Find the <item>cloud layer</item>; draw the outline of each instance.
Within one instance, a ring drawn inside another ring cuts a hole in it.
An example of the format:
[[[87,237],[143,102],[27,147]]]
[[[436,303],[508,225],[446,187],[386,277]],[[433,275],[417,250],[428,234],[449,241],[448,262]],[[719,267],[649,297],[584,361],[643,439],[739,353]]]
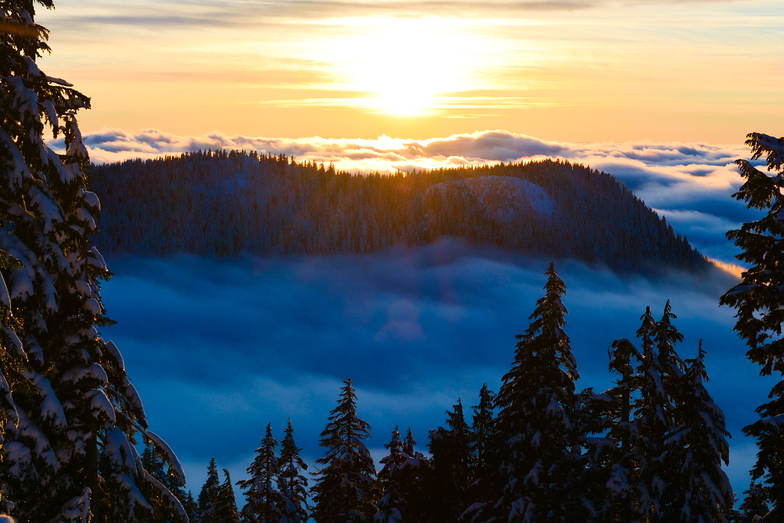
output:
[[[487,131],[426,140],[406,140],[383,136],[377,139],[325,139],[317,137],[298,139],[279,139],[215,133],[199,136],[182,136],[152,130],[130,133],[116,128],[84,136],[94,162],[100,163],[118,161],[131,158],[150,158],[200,149],[245,149],[292,157],[298,161],[336,164],[336,168],[356,173],[404,171],[531,160],[547,157],[564,159],[610,173],[622,181],[650,206],[655,209],[707,256],[726,263],[733,263],[737,251],[725,237],[726,231],[754,218],[755,214],[731,196],[742,182],[734,163],[736,159],[749,156],[745,145],[725,146],[702,143],[657,143],[653,142],[589,143],[552,142],[504,131]]]
[[[288,416],[293,420],[297,441],[310,464],[322,454],[317,443],[344,377],[351,376],[358,388],[359,414],[372,424],[374,437],[369,443],[378,459],[394,426],[410,427],[422,447],[429,429],[445,424],[445,413],[460,397],[466,407],[476,404],[479,389],[485,381],[496,392],[513,358],[515,335],[525,330],[536,299],[542,296],[547,260],[526,258],[503,251],[473,247],[454,241],[443,241],[424,248],[355,256],[249,259],[222,262],[193,258],[116,260],[110,265],[116,276],[104,286],[104,305],[118,324],[104,333],[122,349],[130,376],[142,395],[151,426],[173,446],[186,465],[190,489],[198,492],[205,477],[207,461],[213,456],[239,480],[244,473],[269,421],[280,439]],[[752,444],[739,430],[754,419],[753,409],[763,401],[771,384],[757,378],[758,369],[745,360],[743,343],[732,333],[732,311],[718,307],[718,298],[734,281],[725,274],[702,280],[676,273],[656,280],[618,276],[605,269],[562,260],[557,268],[567,285],[568,331],[582,378],[578,386],[605,390],[613,379],[607,372],[607,346],[618,337],[633,338],[646,304],[659,316],[669,298],[678,317],[675,323],[686,338],[678,350],[683,357],[694,357],[700,338],[708,352],[709,389],[726,414],[733,441],[731,479],[739,493],[747,488],[747,472],[753,460]]]

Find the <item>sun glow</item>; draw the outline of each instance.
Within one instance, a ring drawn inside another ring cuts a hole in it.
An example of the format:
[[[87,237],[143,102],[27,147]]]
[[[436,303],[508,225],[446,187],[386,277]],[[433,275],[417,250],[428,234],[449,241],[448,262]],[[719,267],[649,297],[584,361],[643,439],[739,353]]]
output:
[[[340,80],[348,90],[362,93],[364,106],[376,111],[399,116],[414,116],[434,113],[445,94],[466,91],[477,88],[478,84],[470,73],[478,68],[483,55],[486,62],[489,46],[487,40],[460,27],[430,20],[366,19],[340,25],[350,28],[350,34],[336,39],[330,47],[331,60],[335,63]]]

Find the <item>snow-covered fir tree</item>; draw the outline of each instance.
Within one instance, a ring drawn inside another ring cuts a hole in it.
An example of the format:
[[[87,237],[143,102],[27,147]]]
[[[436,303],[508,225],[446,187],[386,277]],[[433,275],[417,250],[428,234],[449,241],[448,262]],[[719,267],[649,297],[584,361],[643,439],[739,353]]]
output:
[[[679,390],[685,370],[685,363],[678,355],[675,348],[676,343],[683,342],[683,337],[671,321],[678,317],[673,313],[669,300],[667,300],[661,320],[657,322],[653,335],[653,339],[656,346],[657,356],[661,370],[664,389],[672,401],[678,402],[676,396]]]
[[[198,508],[198,503],[194,498],[192,492],[189,490],[186,496],[182,501],[183,506],[187,514],[189,523],[200,523],[200,514]]]
[[[265,435],[253,461],[247,470],[249,478],[238,482],[246,501],[241,513],[243,520],[249,523],[278,523],[284,520],[284,512],[285,500],[278,488],[280,471],[276,453],[277,441],[272,434],[271,424],[267,424]]]
[[[768,503],[769,495],[766,488],[761,484],[753,480],[749,488],[745,493],[745,497],[738,510],[738,513],[733,523],[758,523],[770,512],[770,507]]]
[[[135,448],[139,434],[159,448],[172,470],[184,480],[182,469],[170,448],[148,429],[140,398],[126,375],[122,357],[113,343],[102,340],[97,329],[110,323],[101,304],[100,280],[109,277],[106,265],[91,240],[100,211],[99,198],[87,189],[88,156],[76,120],[76,110],[89,107],[89,100],[65,81],[47,76],[38,67],[35,60],[50,49],[46,43],[49,31],[34,22],[36,5],[53,8],[52,0],[7,0],[0,5],[3,29],[0,33],[0,210],[0,255],[4,281],[10,282],[7,296],[0,291],[0,300],[13,314],[5,317],[4,346],[3,370],[11,395],[15,412],[6,428],[4,450],[7,458],[1,470],[4,495],[14,503],[9,512],[22,521],[146,521],[158,515],[155,507],[164,507],[173,518],[186,519],[179,500],[145,469]],[[64,134],[66,153],[58,156],[43,141],[47,126],[55,137]]]
[[[470,482],[467,493],[468,506],[461,516],[461,520],[473,523],[477,523],[481,521],[492,521],[497,515],[494,504],[500,496],[498,471],[500,467],[497,451],[497,439],[495,435],[494,403],[495,395],[485,383],[479,391],[479,404],[472,407],[473,413],[470,435]]]
[[[374,462],[363,440],[370,437],[370,425],[357,415],[356,395],[352,380],[347,378],[344,382],[336,407],[331,411],[328,423],[320,437],[320,444],[325,450],[325,455],[315,462],[321,467],[314,473],[315,483],[312,489],[314,506],[312,512],[313,519],[318,523],[356,523],[372,521],[377,509],[378,487]]]
[[[784,208],[784,137],[779,138],[759,133],[749,133],[746,142],[752,151],[751,161],[743,159],[736,160],[741,176],[746,180],[733,197],[746,203],[747,207],[762,211],[766,214],[758,220],[745,223],[737,230],[728,231],[727,236],[743,251],[737,257],[749,267],[741,275],[742,281],[722,296],[719,303],[737,308],[735,329],[748,346],[747,358],[761,366],[760,374],[765,376],[777,373],[777,381],[769,395],[770,401],[756,409],[761,419],[743,429],[744,434],[755,437],[758,444],[757,462],[752,470],[753,481],[762,480],[772,508],[764,522],[784,520],[784,340],[781,335],[784,318],[781,306],[784,300],[784,223],[780,218]],[[756,168],[751,162],[762,158],[766,161],[767,173]]]
[[[668,438],[687,422],[680,416],[687,412],[682,407],[687,398],[685,396],[692,386],[686,378],[686,364],[676,351],[676,344],[682,342],[683,337],[672,322],[678,317],[672,312],[671,302],[667,299],[662,317],[656,324],[653,333],[653,338],[663,394],[663,401],[655,406],[661,410],[667,429],[662,437]],[[673,453],[669,452],[665,440],[656,440],[656,453],[652,457],[656,472],[654,479],[655,495],[660,504],[658,511],[653,514],[654,521],[669,521],[673,515],[671,511],[671,499],[673,494],[678,495],[689,490],[691,479],[683,475],[681,464],[676,460],[672,459]],[[657,432],[653,436],[657,438],[663,434]]]
[[[687,360],[688,368],[682,380],[681,402],[677,405],[679,425],[666,436],[660,463],[668,478],[661,497],[660,521],[678,521],[686,523],[726,523],[734,502],[734,494],[728,477],[721,467],[721,463],[729,464],[729,445],[727,441],[729,434],[725,427],[725,417],[722,411],[715,403],[705,387],[708,377],[704,363],[705,353],[700,342],[697,358]]]
[[[657,327],[649,306],[646,310],[641,317],[642,323],[637,332],[637,337],[641,339],[642,357],[637,368],[640,393],[633,405],[634,411],[632,449],[634,455],[633,460],[639,463],[639,480],[636,485],[637,512],[649,520],[658,518],[660,507],[659,501],[664,485],[664,481],[657,461],[663,449],[664,438],[671,428],[668,423],[665,411],[669,402],[662,378],[662,369],[657,355],[653,337]]]
[[[596,402],[600,406],[596,418],[601,418],[597,427],[592,430],[596,433],[606,432],[606,440],[600,437],[593,446],[592,453],[591,466],[598,478],[598,483],[605,486],[604,495],[599,497],[598,502],[594,501],[593,509],[601,515],[605,521],[616,523],[632,523],[643,520],[640,504],[641,472],[644,468],[645,459],[636,434],[637,419],[632,420],[632,405],[636,402],[635,395],[639,389],[641,381],[635,371],[635,367],[643,358],[632,342],[626,338],[620,338],[611,344],[609,370],[618,376],[613,387],[604,393],[613,400],[609,402]],[[604,445],[605,441],[609,441],[609,446]]]
[[[406,521],[405,495],[403,481],[412,457],[405,454],[397,425],[393,431],[389,444],[384,445],[390,452],[380,460],[383,466],[378,475],[381,491],[381,497],[377,503],[378,511],[374,518],[374,523],[401,523]]]
[[[209,463],[207,477],[198,497],[199,523],[219,523],[216,514],[216,508],[219,504],[220,490],[220,481],[218,473],[216,461],[213,457]]]
[[[472,477],[476,478],[489,476],[493,466],[495,454],[495,444],[494,437],[495,429],[494,406],[495,395],[485,382],[479,392],[479,404],[472,407],[473,414],[470,435],[470,441]]]
[[[291,419],[289,419],[281,447],[281,451],[278,463],[279,468],[278,489],[284,499],[282,523],[304,523],[308,518],[308,512],[307,491],[308,481],[303,472],[307,469],[307,465],[300,456],[300,450],[297,446],[293,436],[293,429]]]
[[[416,442],[409,426],[405,437],[402,442],[402,452],[410,458],[407,462],[405,468],[398,470],[397,482],[401,492],[401,496],[405,501],[405,508],[404,513],[405,521],[425,522],[431,510],[430,496],[428,487],[431,476],[431,462],[422,452],[416,450]]]
[[[547,270],[546,295],[538,300],[528,328],[519,338],[512,368],[503,378],[503,383],[496,398],[497,428],[500,440],[500,452],[505,483],[501,505],[504,509],[503,520],[511,523],[549,521],[580,521],[585,511],[579,492],[575,487],[581,476],[580,456],[581,436],[577,431],[574,423],[577,400],[574,381],[579,377],[567,334],[564,330],[566,310],[561,300],[566,288],[551,262]]]
[[[414,451],[416,444],[413,434],[410,427],[407,430],[406,436],[403,441],[402,447],[403,451],[410,456],[414,456]]]
[[[218,523],[240,523],[240,519],[233,487],[229,471],[223,468],[225,479],[218,489],[217,504],[214,513],[214,520]]]
[[[188,497],[184,491],[182,482],[178,475],[169,466],[165,456],[157,447],[150,442],[147,445],[141,456],[141,462],[147,472],[177,497],[181,502],[190,523],[194,523],[188,510],[188,505],[187,501]],[[150,502],[154,509],[154,514],[149,523],[174,523],[181,520],[178,516],[174,516],[169,513],[169,507],[166,506],[165,499],[152,497]]]
[[[468,506],[467,490],[471,482],[470,477],[471,454],[470,443],[470,430],[464,418],[462,402],[458,399],[452,411],[447,411],[446,427],[439,427],[430,432],[430,440],[428,445],[430,453],[430,475],[428,487],[430,498],[430,513],[426,520],[432,523],[442,522],[444,523],[457,521]]]

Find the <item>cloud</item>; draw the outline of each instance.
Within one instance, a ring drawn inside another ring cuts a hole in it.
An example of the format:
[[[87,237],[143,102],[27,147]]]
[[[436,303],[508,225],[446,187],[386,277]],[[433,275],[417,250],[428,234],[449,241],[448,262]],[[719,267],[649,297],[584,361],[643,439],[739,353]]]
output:
[[[332,24],[363,23],[362,19],[382,17],[411,19],[439,17],[446,20],[461,19],[460,24],[487,24],[489,20],[502,25],[521,20],[529,24],[531,14],[553,12],[582,11],[608,5],[607,0],[494,0],[481,2],[474,0],[445,1],[441,0],[425,0],[417,2],[406,0],[362,0],[348,1],[322,0],[274,0],[261,3],[248,0],[223,0],[219,2],[205,2],[198,0],[144,0],[134,3],[132,9],[127,3],[111,0],[95,5],[89,0],[81,0],[82,16],[66,16],[54,21],[57,26],[73,31],[87,27],[126,26],[147,29],[158,27],[168,28],[186,26],[197,28],[255,26],[259,24],[288,22]],[[691,3],[700,4],[721,3],[720,0],[657,0],[662,4],[676,4]]]
[[[186,465],[190,489],[197,492],[205,478],[207,462],[214,456],[220,467],[229,467],[235,480],[243,477],[268,422],[280,440],[287,418],[292,417],[297,442],[310,463],[322,455],[317,441],[344,378],[350,376],[357,385],[359,414],[374,427],[369,445],[380,452],[394,426],[410,427],[423,450],[429,430],[445,423],[445,412],[460,398],[466,407],[476,404],[478,392],[485,381],[496,392],[514,357],[515,335],[525,330],[536,300],[543,295],[544,271],[550,261],[446,239],[421,249],[398,248],[378,254],[317,257],[248,258],[226,262],[196,258],[108,260],[115,277],[103,287],[104,304],[117,325],[103,332],[122,349],[130,377],[142,396],[151,427],[171,444]],[[613,379],[607,372],[607,347],[618,337],[633,338],[647,304],[659,315],[669,298],[685,340],[677,349],[683,357],[694,357],[700,338],[708,352],[709,389],[726,414],[734,448],[745,449],[750,443],[739,429],[754,420],[754,408],[763,402],[771,384],[757,377],[758,369],[744,358],[744,344],[732,333],[733,310],[718,307],[718,297],[735,283],[733,277],[717,273],[709,277],[675,273],[653,280],[631,275],[619,276],[606,268],[560,259],[556,266],[566,285],[567,329],[582,377],[577,388],[606,389]],[[732,481],[737,491],[745,490],[753,455],[733,453]]]

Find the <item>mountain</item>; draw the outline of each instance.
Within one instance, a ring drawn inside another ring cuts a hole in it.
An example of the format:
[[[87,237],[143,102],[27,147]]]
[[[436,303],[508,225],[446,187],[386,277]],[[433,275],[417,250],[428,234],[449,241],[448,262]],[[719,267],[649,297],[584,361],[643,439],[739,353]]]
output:
[[[617,270],[642,270],[665,266],[693,270],[708,266],[704,257],[621,182],[609,174],[556,159],[478,167],[461,167],[409,173],[354,175],[312,163],[299,163],[284,156],[218,150],[93,166],[90,183],[105,205],[96,241],[105,253],[162,256],[184,252],[204,256],[233,256],[244,253],[260,255],[279,253],[316,254],[377,251],[397,244],[422,245],[446,235],[552,257],[572,257],[588,262],[603,262]]]

